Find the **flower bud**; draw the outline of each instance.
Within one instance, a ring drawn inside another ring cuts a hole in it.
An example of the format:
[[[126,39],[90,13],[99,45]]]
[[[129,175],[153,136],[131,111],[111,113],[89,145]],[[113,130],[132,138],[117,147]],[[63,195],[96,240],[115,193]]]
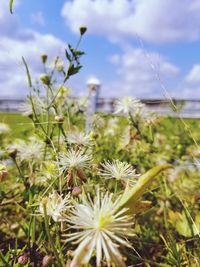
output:
[[[87,30],[87,27],[83,26],[82,26],[79,28],[81,36],[84,35]]]
[[[87,180],[86,176],[85,175],[82,171],[83,170],[78,169],[77,171],[77,175],[81,181],[86,182]]]
[[[57,115],[59,116],[55,116],[55,121],[59,123],[63,123],[64,121],[64,117],[61,115]]]
[[[41,74],[40,76],[40,80],[41,80],[43,84],[48,85],[50,85],[50,76],[46,74]]]
[[[4,171],[1,171],[0,174],[0,181],[4,180],[8,175],[8,173],[5,169]]]
[[[67,176],[67,186],[70,187],[72,186],[73,181],[73,177],[72,172],[69,172]]]
[[[64,63],[60,60],[56,63],[56,67],[58,71],[58,72],[62,72],[64,69]]]
[[[16,150],[18,149],[14,148],[12,149],[8,149],[8,154],[11,158],[15,159],[18,151]]]
[[[8,174],[7,170],[1,170],[0,173],[0,182],[4,180],[8,175]]]
[[[42,54],[41,57],[42,63],[45,64],[47,60],[48,56],[46,54]]]
[[[50,265],[52,261],[52,256],[51,255],[48,255],[44,256],[44,257],[42,261],[42,267],[46,267],[50,266]]]
[[[26,265],[28,262],[28,257],[25,253],[24,255],[21,255],[18,259],[18,263],[22,265]]]
[[[77,196],[82,193],[82,191],[81,187],[74,187],[72,191],[72,195],[75,196]]]

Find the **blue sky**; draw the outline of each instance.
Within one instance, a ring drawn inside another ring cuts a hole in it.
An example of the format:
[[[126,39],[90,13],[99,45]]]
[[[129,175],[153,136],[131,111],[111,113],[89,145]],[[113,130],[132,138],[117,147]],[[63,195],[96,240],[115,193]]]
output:
[[[68,0],[28,0],[14,0],[14,15],[10,15],[8,11],[8,3],[0,1],[0,96],[25,96],[27,92],[25,75],[21,61],[21,56],[26,57],[34,78],[41,72],[40,59],[40,54],[46,52],[49,56],[50,61],[58,54],[63,55],[64,48],[67,43],[75,44],[78,37],[77,33],[80,25],[88,26],[88,31],[83,40],[81,47],[86,53],[82,61],[83,67],[82,72],[69,82],[75,93],[86,94],[86,79],[95,76],[102,82],[101,95],[107,97],[116,97],[127,95],[145,98],[166,97],[160,79],[171,97],[186,98],[200,98],[200,55],[199,51],[200,45],[200,0],[194,0],[111,0],[76,0],[72,1]]]

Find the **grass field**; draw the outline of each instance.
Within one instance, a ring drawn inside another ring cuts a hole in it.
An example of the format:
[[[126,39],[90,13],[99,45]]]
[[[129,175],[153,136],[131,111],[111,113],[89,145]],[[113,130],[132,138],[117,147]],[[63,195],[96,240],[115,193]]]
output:
[[[67,267],[66,263],[72,261],[72,255],[67,251],[76,251],[74,244],[66,243],[61,239],[63,230],[72,235],[83,232],[85,226],[78,231],[72,230],[66,221],[63,227],[53,213],[46,214],[46,203],[60,204],[60,200],[65,201],[59,216],[65,215],[71,220],[72,215],[65,208],[66,200],[69,196],[73,204],[73,209],[80,206],[85,209],[78,221],[84,222],[88,208],[93,212],[93,206],[89,207],[85,199],[85,191],[90,197],[87,202],[96,203],[97,196],[102,199],[97,203],[106,203],[104,207],[96,211],[98,216],[88,213],[91,218],[91,229],[96,231],[96,225],[100,225],[100,232],[104,233],[104,227],[111,229],[113,217],[115,210],[109,203],[112,196],[114,200],[120,197],[120,210],[124,206],[131,212],[120,218],[121,222],[118,226],[120,231],[128,236],[128,240],[137,253],[121,244],[119,248],[123,253],[126,264],[117,266],[127,266],[194,267],[199,267],[200,207],[199,195],[200,181],[199,165],[200,159],[200,120],[194,119],[184,119],[168,117],[160,117],[150,124],[146,123],[144,117],[118,116],[111,114],[97,114],[98,120],[102,119],[101,126],[93,124],[93,129],[88,137],[85,133],[85,124],[86,118],[83,113],[70,113],[63,117],[62,124],[58,124],[54,116],[49,114],[49,128],[45,120],[46,116],[42,114],[39,121],[44,127],[44,132],[37,124],[34,128],[31,119],[22,116],[18,113],[0,113],[0,122],[8,124],[11,129],[10,133],[1,136],[2,161],[0,172],[1,187],[0,192],[0,241],[0,267],[6,266],[21,267],[20,261],[22,256],[27,258],[28,263],[23,266],[46,266],[41,263],[47,256],[53,259],[52,267]],[[95,250],[88,267],[95,266]],[[114,237],[118,238],[118,231],[113,226],[112,231]],[[45,131],[49,134],[51,142],[46,138]],[[119,250],[116,255],[120,260],[121,255]],[[129,231],[135,234],[129,237]],[[53,212],[60,207],[55,206]],[[60,256],[64,263],[60,264]],[[97,192],[100,187],[101,195]],[[105,263],[105,256],[101,262]],[[19,137],[23,140],[14,140]],[[55,239],[55,244],[50,240]],[[130,172],[131,178],[127,178]],[[30,265],[30,262],[37,263]]]
[[[28,118],[23,116],[19,113],[7,113],[1,112],[0,115],[0,121],[1,123],[5,123],[9,125],[12,131],[11,130],[11,135],[12,135],[17,138],[21,137],[25,137],[33,128],[31,120]]]
[[[175,133],[184,134],[182,133],[189,134],[194,134],[194,136],[198,135],[198,134],[200,130],[200,120],[196,119],[185,119],[182,121],[178,118],[166,117],[162,117],[164,118],[160,118],[161,128],[160,130],[164,133],[170,134]],[[32,129],[33,131],[33,125],[30,119],[21,115],[20,113],[12,113],[0,112],[0,121],[9,125],[12,131],[11,133],[14,137],[18,138],[19,137],[25,137]],[[188,131],[189,129],[190,133]]]

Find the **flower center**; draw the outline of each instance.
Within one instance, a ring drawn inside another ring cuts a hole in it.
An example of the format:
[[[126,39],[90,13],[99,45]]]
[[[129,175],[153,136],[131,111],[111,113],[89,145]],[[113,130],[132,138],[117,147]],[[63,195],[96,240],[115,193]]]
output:
[[[101,215],[99,219],[98,228],[99,229],[107,228],[105,227],[110,223],[112,219],[110,215],[106,214],[102,215]]]

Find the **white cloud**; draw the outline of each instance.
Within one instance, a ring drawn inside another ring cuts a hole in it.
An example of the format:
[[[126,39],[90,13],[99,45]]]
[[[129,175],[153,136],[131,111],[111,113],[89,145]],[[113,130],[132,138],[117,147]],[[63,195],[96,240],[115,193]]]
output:
[[[22,63],[21,58],[23,55],[29,65],[31,74],[34,79],[42,72],[42,65],[40,59],[40,55],[44,53],[48,54],[49,58],[52,59],[57,55],[61,55],[61,51],[64,50],[64,44],[60,40],[56,38],[52,35],[42,35],[36,32],[30,32],[31,38],[26,40],[26,41],[7,38],[8,37],[0,37],[0,64],[1,68],[0,75],[0,94],[6,96],[10,95],[16,96],[15,93],[18,93],[19,96],[27,93],[27,83],[25,69]]]
[[[199,83],[200,83],[200,64],[195,64],[189,72],[185,78],[185,81],[192,84]]]
[[[33,13],[31,15],[31,19],[33,23],[38,24],[41,26],[44,26],[45,24],[45,20],[44,15],[41,11],[37,11],[39,12]]]
[[[110,58],[110,62],[116,66],[118,74],[118,80],[111,83],[103,89],[105,94],[107,91],[111,95],[133,95],[139,97],[159,97],[163,96],[164,92],[158,79],[165,80],[172,79],[178,75],[180,71],[178,67],[171,63],[165,58],[156,53],[151,52],[147,54],[141,49],[132,49],[134,48],[127,50],[121,55],[114,55]],[[168,86],[170,83],[168,81]]]
[[[4,96],[20,97],[28,93],[27,86],[27,81],[25,69],[22,63],[22,57],[23,55],[29,65],[31,74],[32,74],[33,78],[36,78],[42,70],[42,65],[40,59],[40,55],[44,53],[48,54],[49,58],[52,59],[57,55],[61,55],[64,50],[65,45],[61,40],[50,34],[41,34],[32,30],[21,27],[16,16],[10,15],[7,4],[5,6],[5,1],[1,1],[0,4],[0,95],[6,97]]]
[[[71,29],[75,33],[80,25],[86,25],[90,33],[100,34],[110,39],[120,39],[126,36],[131,36],[135,37],[137,34],[146,40],[153,42],[160,42],[189,41],[199,39],[200,35],[200,7],[199,0],[148,0],[134,0],[130,1],[126,0],[97,0],[93,1],[89,0],[76,0],[68,2],[67,0],[62,10],[62,15],[65,19],[66,23]]]
[[[176,90],[173,91],[173,94],[170,94],[170,96],[178,99],[191,99],[198,100],[200,97],[200,86],[195,86],[191,87],[191,86],[182,85],[181,87],[177,87]]]

